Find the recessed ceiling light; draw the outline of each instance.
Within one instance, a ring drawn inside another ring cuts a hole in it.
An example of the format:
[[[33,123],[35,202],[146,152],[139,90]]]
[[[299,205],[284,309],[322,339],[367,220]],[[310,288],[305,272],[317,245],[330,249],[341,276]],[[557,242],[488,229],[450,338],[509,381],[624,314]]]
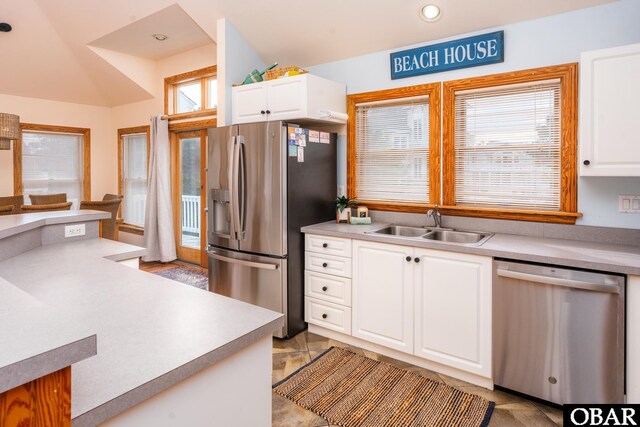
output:
[[[152,35],[156,40],[161,41],[163,41],[167,39],[169,37],[163,34],[154,34]]]
[[[428,22],[435,22],[441,17],[441,13],[440,9],[437,5],[433,4],[427,4],[421,8],[419,14],[422,19]]]

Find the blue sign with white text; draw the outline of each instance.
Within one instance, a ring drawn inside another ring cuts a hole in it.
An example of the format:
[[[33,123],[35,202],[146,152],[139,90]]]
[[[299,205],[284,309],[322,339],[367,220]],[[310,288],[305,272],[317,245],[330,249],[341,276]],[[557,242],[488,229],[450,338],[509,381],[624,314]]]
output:
[[[390,58],[391,78],[396,79],[482,65],[500,62],[504,62],[504,31],[500,31],[442,43],[391,53]]]

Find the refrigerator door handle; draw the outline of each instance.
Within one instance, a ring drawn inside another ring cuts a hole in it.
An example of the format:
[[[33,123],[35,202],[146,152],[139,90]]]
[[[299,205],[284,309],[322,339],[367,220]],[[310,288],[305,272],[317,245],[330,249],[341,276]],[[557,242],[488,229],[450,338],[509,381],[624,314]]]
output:
[[[240,236],[239,224],[238,195],[238,145],[237,136],[233,136],[229,142],[229,164],[228,168],[229,180],[229,214],[231,217],[229,223],[229,233],[233,240],[239,240]]]
[[[238,203],[239,217],[238,228],[239,240],[243,240],[246,229],[247,182],[246,158],[245,153],[245,149],[244,136],[240,135],[237,137],[238,151],[238,167],[239,193]]]
[[[277,264],[266,263],[244,260],[227,257],[214,252],[209,252],[209,256],[220,261],[249,267],[265,269],[270,270],[277,270],[280,266]]]

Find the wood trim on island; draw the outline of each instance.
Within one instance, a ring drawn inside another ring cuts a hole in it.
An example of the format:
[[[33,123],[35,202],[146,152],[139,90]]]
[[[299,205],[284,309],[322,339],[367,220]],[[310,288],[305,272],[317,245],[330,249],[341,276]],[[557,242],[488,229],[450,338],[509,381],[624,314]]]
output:
[[[71,367],[69,366],[60,370],[17,387],[0,394],[0,426],[4,427],[17,426],[46,426],[71,427]]]

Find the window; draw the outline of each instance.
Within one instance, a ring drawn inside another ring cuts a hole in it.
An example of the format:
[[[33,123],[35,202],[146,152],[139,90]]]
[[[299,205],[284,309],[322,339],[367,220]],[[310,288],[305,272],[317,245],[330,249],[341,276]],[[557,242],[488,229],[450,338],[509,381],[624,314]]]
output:
[[[165,114],[168,114],[177,119],[195,117],[209,115],[215,115],[217,107],[217,88],[216,65],[202,69],[165,78]]]
[[[121,224],[120,229],[126,228],[127,232],[139,232],[144,225],[147,193],[147,169],[150,127],[146,126],[118,129],[119,165],[119,191],[124,197],[121,209],[121,217],[123,224],[136,227],[126,227]]]
[[[576,113],[577,109],[576,64],[565,65],[454,81],[444,83],[444,117],[443,160],[443,206],[456,210],[453,214],[519,219],[528,219],[561,222],[574,222],[577,216],[576,187]]]
[[[78,209],[80,200],[88,200],[90,196],[90,129],[30,124],[21,124],[21,138],[20,143],[15,145],[14,154],[14,194],[42,194],[67,193],[67,200],[73,202],[72,209]],[[29,203],[26,196],[24,202]]]
[[[349,121],[348,126],[348,190],[349,196],[374,209],[387,210],[423,211],[426,206],[437,202],[439,195],[439,161],[440,98],[439,83],[405,88],[358,94],[348,96]]]

